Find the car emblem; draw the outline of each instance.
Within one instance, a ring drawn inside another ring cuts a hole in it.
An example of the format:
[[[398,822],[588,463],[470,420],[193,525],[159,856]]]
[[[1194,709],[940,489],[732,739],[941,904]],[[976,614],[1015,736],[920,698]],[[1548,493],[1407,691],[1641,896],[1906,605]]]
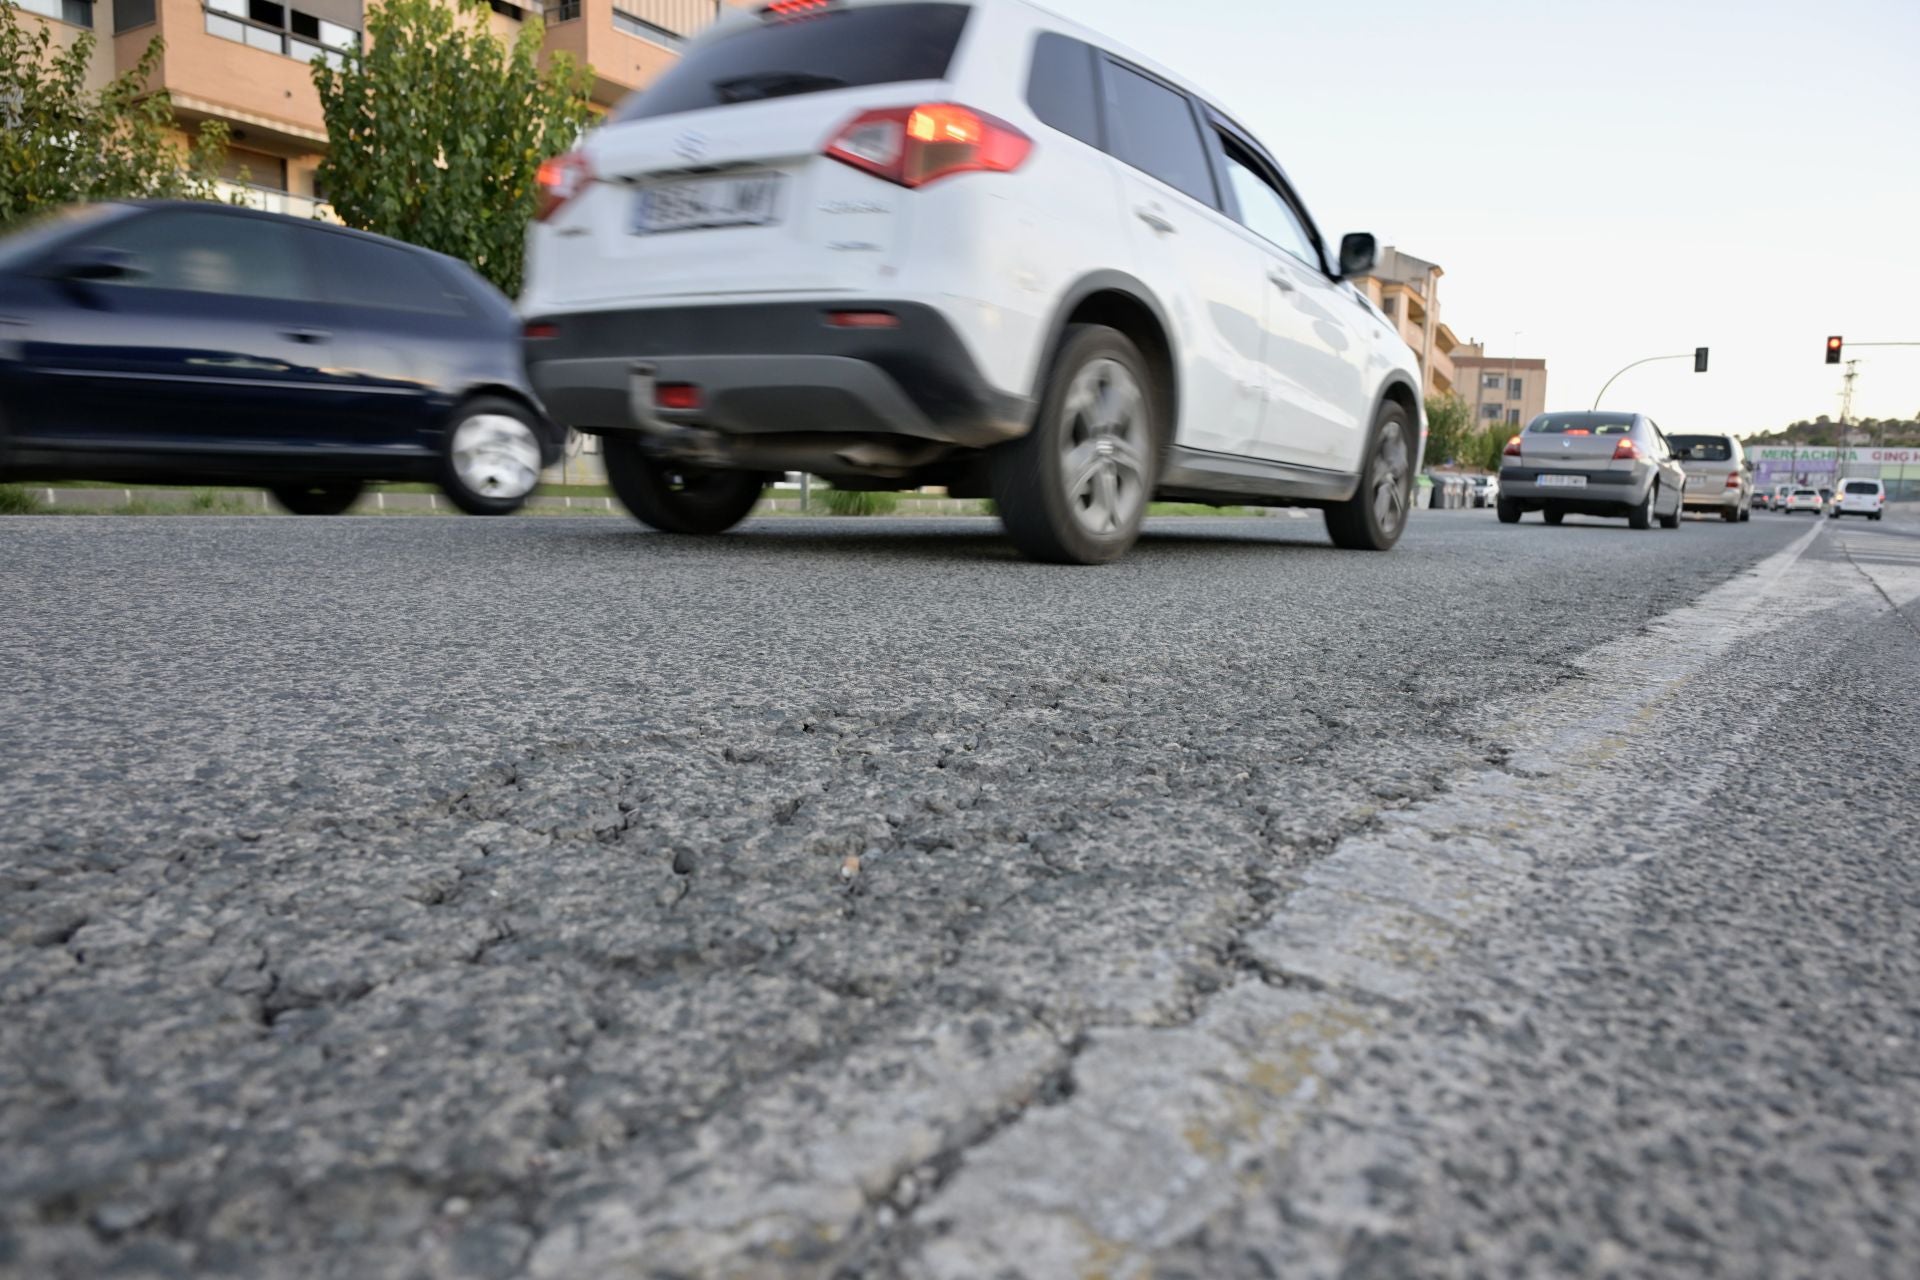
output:
[[[689,161],[697,161],[704,157],[708,148],[708,140],[704,135],[697,132],[689,132],[680,136],[674,143],[675,152],[682,158]]]

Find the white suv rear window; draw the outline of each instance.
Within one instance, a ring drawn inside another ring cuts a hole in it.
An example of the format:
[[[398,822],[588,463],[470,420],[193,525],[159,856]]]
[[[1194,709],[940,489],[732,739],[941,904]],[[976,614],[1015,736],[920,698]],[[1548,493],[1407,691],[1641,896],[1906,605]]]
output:
[[[1845,486],[1845,493],[1859,495],[1875,495],[1881,490],[1877,482],[1857,481],[1850,481]]]
[[[789,19],[775,17],[696,46],[650,88],[625,100],[611,115],[614,123],[715,108],[745,102],[881,84],[945,79],[971,9],[957,3],[908,3],[826,11]]]

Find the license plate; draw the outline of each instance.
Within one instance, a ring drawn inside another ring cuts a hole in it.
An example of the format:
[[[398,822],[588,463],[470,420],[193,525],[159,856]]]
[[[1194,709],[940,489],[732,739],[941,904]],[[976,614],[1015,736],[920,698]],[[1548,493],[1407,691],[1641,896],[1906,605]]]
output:
[[[1557,487],[1576,488],[1585,487],[1588,479],[1582,475],[1542,475],[1537,478],[1538,485],[1545,487]]]
[[[640,191],[632,224],[635,233],[650,234],[693,229],[771,224],[778,221],[781,174],[673,182]]]

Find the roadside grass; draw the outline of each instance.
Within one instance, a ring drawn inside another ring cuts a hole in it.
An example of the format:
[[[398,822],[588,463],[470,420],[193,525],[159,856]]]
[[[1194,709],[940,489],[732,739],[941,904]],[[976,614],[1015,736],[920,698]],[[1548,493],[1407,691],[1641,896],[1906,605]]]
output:
[[[6,484],[0,486],[0,515],[27,515],[38,514],[46,509],[41,501],[32,491],[21,485]]]
[[[900,494],[889,492],[846,491],[837,489],[827,491],[823,496],[823,504],[829,513],[838,516],[859,516],[890,515],[898,511],[901,505]]]

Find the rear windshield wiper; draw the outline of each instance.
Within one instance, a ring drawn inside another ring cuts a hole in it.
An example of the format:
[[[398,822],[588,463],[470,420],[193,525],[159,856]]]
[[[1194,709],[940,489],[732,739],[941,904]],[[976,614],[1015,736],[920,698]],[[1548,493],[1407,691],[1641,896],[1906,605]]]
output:
[[[723,102],[732,103],[795,95],[847,87],[849,83],[838,77],[802,72],[783,72],[775,71],[751,74],[715,81],[713,87]]]

